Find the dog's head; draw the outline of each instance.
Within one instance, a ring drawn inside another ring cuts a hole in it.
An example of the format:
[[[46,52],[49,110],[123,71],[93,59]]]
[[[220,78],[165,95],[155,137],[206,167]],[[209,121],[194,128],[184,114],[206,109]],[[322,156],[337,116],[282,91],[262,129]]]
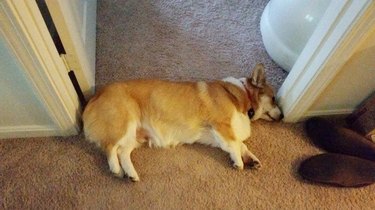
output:
[[[267,84],[265,76],[265,72],[263,64],[257,64],[253,70],[251,75],[249,78],[245,78],[241,79],[241,80],[244,85],[246,89],[251,103],[251,107],[248,112],[248,114],[251,120],[254,121],[258,119],[262,119],[270,121],[278,121],[282,119],[283,115],[281,111],[276,102],[274,90],[271,86]]]

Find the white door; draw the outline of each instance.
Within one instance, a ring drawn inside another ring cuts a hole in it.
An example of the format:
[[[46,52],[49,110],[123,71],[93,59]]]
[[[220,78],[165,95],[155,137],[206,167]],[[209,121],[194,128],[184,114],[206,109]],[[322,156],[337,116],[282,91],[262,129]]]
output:
[[[7,87],[1,89],[7,103],[0,103],[0,108],[5,109],[13,115],[1,119],[0,128],[0,138],[60,135],[73,135],[78,133],[80,128],[80,117],[81,109],[77,89],[82,90],[86,98],[93,93],[95,82],[95,52],[96,30],[96,0],[0,0],[0,32],[2,43],[0,47],[1,57],[9,65],[1,65],[2,76],[10,77],[18,70],[18,75],[22,75],[24,79],[16,78],[12,80],[3,77],[8,83],[1,84]],[[71,72],[78,81],[79,87],[71,81]],[[59,37],[59,45],[55,40],[55,34]],[[12,106],[13,101],[17,102],[19,106]],[[13,118],[21,119],[15,124]],[[51,33],[51,25],[55,26],[52,31],[58,33]],[[50,18],[46,20],[46,14]],[[59,49],[63,48],[63,54]],[[17,90],[17,93],[10,93]]]
[[[96,0],[42,0],[46,3],[51,16],[65,51],[65,55],[63,56],[69,69],[73,70],[83,93],[86,99],[94,92],[95,82],[95,58],[96,36],[96,8],[97,4]]]
[[[37,1],[13,0],[0,0],[0,35],[1,41],[0,45],[1,61],[0,69],[2,78],[0,81],[2,86],[0,90],[3,102],[0,105],[0,109],[6,110],[6,115],[0,117],[0,138],[9,138],[39,136],[73,135],[79,133],[80,109],[78,96],[68,75],[68,68],[56,47],[43,17]]]

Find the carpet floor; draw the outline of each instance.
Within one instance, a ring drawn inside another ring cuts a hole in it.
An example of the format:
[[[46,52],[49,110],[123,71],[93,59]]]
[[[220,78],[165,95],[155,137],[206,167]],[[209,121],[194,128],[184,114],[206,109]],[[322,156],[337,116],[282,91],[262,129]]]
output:
[[[375,209],[375,203],[371,194],[375,189],[375,185],[359,188],[347,189],[314,184],[302,180],[296,172],[299,164],[304,158],[323,152],[311,144],[304,132],[302,123],[289,124],[259,121],[252,124],[253,134],[246,143],[251,151],[259,158],[263,166],[260,170],[246,169],[240,172],[232,168],[229,156],[222,150],[201,145],[185,145],[170,149],[152,149],[143,147],[133,151],[132,158],[141,180],[138,184],[128,180],[113,177],[109,171],[105,155],[92,144],[85,141],[82,134],[69,137],[54,137],[0,140],[0,209],[7,209],[341,209]],[[251,68],[260,61],[265,64],[270,83],[278,89],[287,75],[269,58],[262,44],[259,28],[260,16],[267,2],[262,0],[244,1],[205,0],[199,1],[125,0],[108,1],[100,0],[98,4],[97,35],[97,66],[96,81],[98,88],[110,82],[138,78],[159,78],[177,80],[207,80],[218,79],[228,76],[240,77],[249,75]]]

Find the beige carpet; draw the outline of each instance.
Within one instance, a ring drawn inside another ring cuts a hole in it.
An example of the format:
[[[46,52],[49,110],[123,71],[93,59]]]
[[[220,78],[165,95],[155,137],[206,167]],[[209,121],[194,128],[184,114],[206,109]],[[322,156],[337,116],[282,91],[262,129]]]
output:
[[[271,123],[260,121],[253,124],[253,135],[247,143],[252,152],[256,154],[262,162],[263,166],[260,170],[237,171],[231,168],[229,156],[220,150],[199,145],[187,145],[171,149],[157,149],[141,148],[133,152],[133,160],[141,179],[140,183],[132,183],[125,179],[114,178],[109,172],[105,157],[95,146],[84,141],[83,136],[0,140],[0,209],[259,209],[375,209],[373,195],[375,185],[353,189],[338,188],[313,184],[301,180],[296,173],[297,166],[304,158],[322,152],[310,144],[303,131],[303,124]],[[249,74],[249,69],[258,62],[263,62],[269,70],[267,74],[272,84],[279,87],[286,75],[267,55],[261,42],[259,27],[260,14],[268,1],[227,1],[221,0],[203,1],[157,1],[117,0],[117,1],[98,1],[97,80],[98,87],[112,81],[136,78],[167,78],[177,80],[213,79],[228,76],[244,76]]]
[[[83,141],[83,136],[63,138],[39,138],[6,140],[0,141],[0,196],[1,208],[10,209],[22,209],[26,208],[39,209],[53,208],[102,209],[290,209],[375,209],[373,197],[375,185],[362,188],[349,189],[315,185],[301,180],[295,172],[299,162],[304,158],[320,152],[307,141],[300,124],[292,124],[259,122],[253,124],[253,135],[247,144],[263,163],[261,170],[250,170],[238,171],[231,168],[229,156],[220,150],[199,145],[183,146],[172,149],[156,149],[142,148],[134,151],[133,160],[141,179],[140,183],[133,183],[125,179],[114,178],[109,172],[105,157],[93,145]]]
[[[270,59],[266,52],[262,42],[259,25],[261,14],[268,1],[261,0],[247,1],[206,0],[199,1],[145,0],[128,0],[106,1],[99,1],[98,14],[97,71],[97,85],[101,85],[113,81],[138,78],[163,78],[177,80],[194,80],[223,78],[229,76],[241,77],[249,75],[252,67],[257,63],[263,62],[268,70],[267,74],[270,78],[270,82],[277,88],[281,85],[287,74]]]

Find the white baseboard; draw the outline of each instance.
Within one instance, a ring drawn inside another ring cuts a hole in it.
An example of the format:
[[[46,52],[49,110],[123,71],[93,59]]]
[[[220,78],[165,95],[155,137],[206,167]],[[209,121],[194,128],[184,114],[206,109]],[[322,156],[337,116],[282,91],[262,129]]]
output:
[[[56,136],[60,134],[60,132],[58,128],[52,126],[46,125],[26,125],[24,126],[1,126],[0,129],[0,139],[12,138],[16,138],[35,137]]]
[[[304,119],[316,116],[320,116],[337,115],[346,115],[350,114],[355,110],[354,109],[349,109],[351,108],[347,109],[341,109],[323,110],[317,110],[309,111],[303,116],[303,120]]]

